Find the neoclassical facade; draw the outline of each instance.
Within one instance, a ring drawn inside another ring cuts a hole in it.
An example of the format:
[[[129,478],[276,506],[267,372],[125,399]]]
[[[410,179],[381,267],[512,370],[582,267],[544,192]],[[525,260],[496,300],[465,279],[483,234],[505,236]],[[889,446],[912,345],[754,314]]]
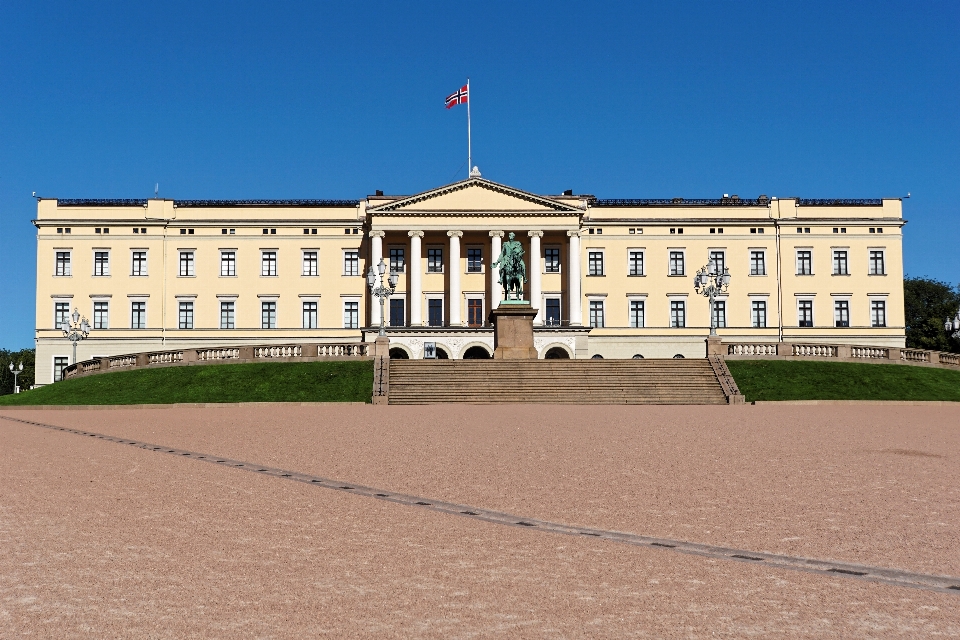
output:
[[[384,302],[384,319],[395,356],[421,358],[425,341],[435,343],[440,357],[457,358],[488,355],[494,346],[488,315],[502,297],[493,263],[507,234],[514,233],[526,251],[528,270],[527,296],[539,311],[535,323],[535,345],[541,357],[702,357],[711,319],[708,301],[694,291],[694,273],[708,263],[731,274],[730,291],[718,298],[712,313],[723,339],[768,342],[822,342],[886,346],[904,346],[901,234],[904,223],[900,199],[820,200],[761,196],[757,198],[604,200],[585,194],[537,195],[477,177],[411,196],[372,195],[362,200],[289,200],[279,201],[39,199],[36,325],[38,383],[53,381],[72,358],[72,347],[57,327],[75,308],[91,322],[91,334],[79,345],[78,359],[154,350],[255,344],[346,343],[373,340],[381,320],[381,306],[365,284],[368,267],[383,261],[399,275],[395,293]]]

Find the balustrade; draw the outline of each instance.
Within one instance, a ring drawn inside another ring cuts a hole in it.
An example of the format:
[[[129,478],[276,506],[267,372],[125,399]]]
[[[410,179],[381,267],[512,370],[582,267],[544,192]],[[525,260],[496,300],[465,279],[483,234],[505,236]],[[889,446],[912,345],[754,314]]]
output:
[[[855,347],[851,347],[851,358],[876,359],[887,359],[889,350],[884,348],[868,347]]]
[[[183,359],[183,351],[170,351],[168,352],[157,352],[148,354],[148,364],[159,364],[181,362]]]
[[[254,358],[260,358],[296,357],[301,357],[301,345],[278,345],[276,346],[254,347]]]
[[[212,349],[197,349],[197,357],[198,361],[234,359],[239,358],[240,349],[236,348],[216,348]]]
[[[122,367],[135,366],[137,363],[137,359],[136,355],[122,355],[118,356],[114,356],[109,358],[109,367],[110,369]]]
[[[907,349],[901,349],[901,358],[902,360],[918,362],[930,362],[929,352],[923,350]]]
[[[793,350],[792,355],[796,356],[819,357],[837,357],[838,353],[838,346],[830,345],[814,345],[792,344]]]
[[[777,344],[763,343],[758,344],[732,344],[728,345],[728,355],[738,355],[761,356],[777,355]]]
[[[960,355],[948,353],[940,352],[939,356],[939,360],[941,364],[960,365]]]

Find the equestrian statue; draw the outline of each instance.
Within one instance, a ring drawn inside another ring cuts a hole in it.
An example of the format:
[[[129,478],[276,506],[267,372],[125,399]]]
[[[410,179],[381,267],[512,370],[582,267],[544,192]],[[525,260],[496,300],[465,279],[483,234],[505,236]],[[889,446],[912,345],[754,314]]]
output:
[[[515,233],[510,232],[507,240],[503,245],[499,258],[492,266],[499,269],[499,280],[504,292],[506,300],[523,300],[523,286],[527,279],[525,265],[523,261],[524,251],[520,242],[515,239]]]

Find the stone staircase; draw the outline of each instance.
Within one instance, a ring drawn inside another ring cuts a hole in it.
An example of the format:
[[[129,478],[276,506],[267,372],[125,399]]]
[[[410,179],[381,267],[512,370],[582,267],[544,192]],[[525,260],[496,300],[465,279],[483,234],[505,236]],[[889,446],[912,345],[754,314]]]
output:
[[[661,404],[727,404],[727,398],[716,373],[707,359],[590,360],[389,360],[389,404],[478,403]]]

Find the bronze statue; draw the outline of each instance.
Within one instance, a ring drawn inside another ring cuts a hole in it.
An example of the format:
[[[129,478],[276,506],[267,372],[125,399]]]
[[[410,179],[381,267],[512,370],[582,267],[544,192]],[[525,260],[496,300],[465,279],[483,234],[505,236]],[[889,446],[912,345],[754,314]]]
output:
[[[510,232],[507,241],[503,244],[500,256],[492,266],[499,268],[499,279],[507,300],[523,300],[523,286],[526,281],[526,269],[523,261],[524,251],[520,242],[515,239],[515,233]]]

